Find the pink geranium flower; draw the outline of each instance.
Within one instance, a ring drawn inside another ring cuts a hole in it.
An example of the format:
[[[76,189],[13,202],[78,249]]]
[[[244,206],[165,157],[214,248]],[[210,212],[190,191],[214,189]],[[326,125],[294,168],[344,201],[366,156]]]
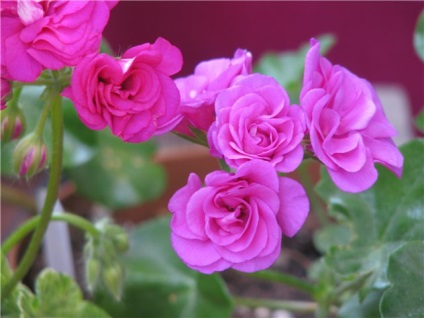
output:
[[[169,202],[169,209],[173,214],[171,222],[171,241],[176,252],[187,265],[192,268],[204,273],[211,273],[215,271],[221,271],[231,267],[240,271],[251,272],[267,268],[273,264],[280,254],[282,234],[291,237],[296,234],[304,222],[309,210],[309,202],[302,186],[294,180],[284,177],[279,177],[271,164],[264,161],[250,161],[240,167],[238,171],[234,174],[221,171],[215,171],[206,176],[204,188],[199,177],[195,173],[190,174],[187,185],[176,192]]]
[[[99,130],[109,126],[113,134],[128,142],[141,142],[145,141],[154,135],[162,134],[171,131],[181,119],[178,112],[178,107],[180,99],[178,89],[170,77],[182,68],[182,56],[180,50],[161,37],[152,44],[148,43],[131,48],[124,53],[121,58],[115,58],[105,54],[93,54],[85,58],[75,69],[72,77],[71,86],[65,90],[63,94],[74,102],[78,114],[83,123],[88,127],[95,130]]]
[[[175,129],[176,132],[188,135],[192,135],[189,126],[206,132],[214,120],[214,103],[217,95],[221,90],[230,86],[234,79],[241,75],[246,75],[252,73],[252,57],[251,53],[245,50],[237,49],[232,59],[224,58],[210,60],[202,62],[196,66],[194,74],[187,77],[176,79],[175,82],[181,94],[180,111],[184,116],[182,121]]]
[[[391,138],[396,135],[396,131],[386,119],[382,106],[373,87],[365,80],[358,77],[339,65],[333,65],[326,59],[320,56],[319,49],[319,42],[312,39],[310,48],[306,56],[303,86],[300,97],[301,105],[306,112],[311,148],[316,156],[326,167],[332,179],[339,188],[348,192],[358,192],[363,191],[371,187],[377,179],[377,171],[373,163],[382,164],[391,170],[400,178],[403,164],[403,156],[394,144]]]
[[[303,158],[303,148],[301,143],[305,129],[305,122],[303,110],[295,105],[291,106],[288,95],[274,78],[259,74],[253,74],[242,78],[227,89],[222,91],[218,96],[215,104],[216,120],[211,126],[208,133],[208,139],[211,149],[211,154],[224,159],[230,167],[235,168],[248,161],[256,159],[267,161],[271,163],[278,172],[291,172],[299,166]]]
[[[1,1],[1,64],[5,69],[4,77],[13,80],[32,82],[39,76],[42,70],[47,69],[57,70],[67,66],[75,66],[85,56],[99,50],[103,30],[109,18],[109,12],[116,4],[118,0],[108,1],[50,1],[18,0],[16,1]]]

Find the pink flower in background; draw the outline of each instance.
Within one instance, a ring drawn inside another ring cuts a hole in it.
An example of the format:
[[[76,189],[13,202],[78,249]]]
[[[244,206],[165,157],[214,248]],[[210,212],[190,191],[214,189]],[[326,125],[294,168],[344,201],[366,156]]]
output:
[[[318,41],[312,39],[310,48],[306,56],[303,87],[300,98],[302,106],[306,113],[312,150],[320,161],[325,165],[334,183],[341,189],[348,192],[361,192],[372,186],[377,179],[377,171],[374,167],[374,163],[382,164],[391,170],[398,176],[402,174],[403,156],[394,144],[391,138],[397,134],[386,118],[381,104],[372,86],[365,80],[358,77],[339,65],[333,65],[326,59],[320,56],[319,50],[320,46]]]
[[[110,1],[49,1],[20,0],[16,1],[1,1],[1,64],[5,69],[3,76],[9,79],[30,82],[35,80],[45,68],[56,70],[68,66],[75,66],[84,57],[99,50],[103,30],[109,20],[109,12],[116,4],[118,0]]]
[[[161,37],[152,44],[148,43],[131,48],[124,53],[119,60],[106,54],[94,54],[87,57],[76,67],[73,74],[70,88],[65,89],[63,95],[71,99],[74,103],[79,116],[83,123],[88,127],[95,130],[99,130],[109,126],[113,134],[128,142],[141,142],[145,141],[154,135],[162,134],[171,131],[181,119],[178,112],[178,108],[180,99],[178,89],[170,77],[182,68],[182,56],[180,50]]]
[[[256,159],[267,161],[271,163],[278,172],[290,172],[296,169],[302,161],[304,152],[301,143],[305,129],[305,123],[304,114],[301,108],[295,105],[291,106],[288,95],[274,78],[259,74],[252,74],[241,79],[219,94],[215,104],[216,120],[209,129],[208,138],[212,155],[223,158],[230,167],[236,168],[248,161]]]
[[[250,161],[240,167],[235,174],[222,171],[215,171],[206,176],[204,188],[199,177],[195,173],[190,174],[187,185],[177,191],[171,199],[168,208],[173,214],[171,222],[171,241],[176,252],[189,267],[204,273],[211,273],[215,271],[221,271],[231,267],[240,271],[251,272],[267,268],[273,264],[280,254],[282,234],[291,237],[296,234],[304,222],[309,210],[309,202],[302,186],[292,179],[278,176],[274,168],[270,163],[262,161]]]
[[[230,86],[236,77],[252,73],[252,57],[251,53],[245,50],[239,49],[235,52],[233,59],[223,58],[206,61],[199,63],[196,67],[193,75],[183,78],[176,79],[175,82],[181,94],[180,112],[185,116],[180,124],[175,128],[175,131],[187,135],[192,135],[189,128],[191,126],[206,132],[215,118],[214,113],[214,104],[216,96],[221,90]]]

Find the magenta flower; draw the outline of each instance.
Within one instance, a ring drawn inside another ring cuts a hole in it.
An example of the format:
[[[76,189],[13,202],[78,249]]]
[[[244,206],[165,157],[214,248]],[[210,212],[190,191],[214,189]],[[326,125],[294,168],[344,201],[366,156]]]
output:
[[[251,53],[245,50],[239,49],[235,53],[233,59],[222,58],[201,62],[196,67],[193,75],[183,78],[176,79],[175,82],[180,92],[181,97],[180,110],[184,117],[180,124],[175,129],[175,131],[186,135],[192,135],[189,128],[190,126],[206,132],[214,120],[214,103],[217,95],[221,90],[230,86],[234,79],[241,75],[246,75],[252,73],[252,57]]]
[[[171,199],[168,207],[173,214],[171,222],[171,241],[176,252],[189,267],[204,273],[211,273],[215,271],[221,271],[231,267],[240,271],[251,272],[267,268],[273,264],[280,254],[281,246],[281,239],[283,234],[290,237],[296,234],[304,222],[309,210],[309,202],[302,186],[294,180],[284,177],[279,177],[271,164],[263,161],[250,161],[240,167],[235,174],[222,171],[215,171],[205,177],[205,188],[196,174],[192,173],[189,177],[187,185],[177,191]]]
[[[84,57],[99,50],[103,30],[109,18],[109,12],[116,4],[118,0],[108,1],[49,1],[20,0],[16,1],[1,1],[1,57],[2,73],[4,66],[6,72],[3,76],[9,79],[30,82],[35,80],[45,68],[56,70],[68,66],[74,66]]]
[[[301,143],[305,129],[305,121],[302,109],[296,105],[290,106],[289,96],[274,78],[259,74],[253,74],[243,78],[235,83],[229,88],[221,92],[218,96],[215,104],[216,120],[209,129],[208,138],[211,149],[211,154],[217,157],[224,158],[229,167],[236,168],[248,161],[256,159],[267,161],[271,163],[278,172],[290,172],[296,169],[302,161],[304,152]]]
[[[113,134],[128,142],[141,142],[145,141],[154,135],[162,134],[171,131],[181,119],[178,109],[180,99],[178,89],[170,77],[182,68],[182,56],[180,50],[161,37],[153,44],[148,43],[131,48],[125,52],[121,58],[117,59],[105,54],[94,54],[87,57],[75,68],[72,78],[71,87],[64,90],[64,95],[73,101],[79,116],[83,123],[88,127],[95,130],[99,130],[109,126]]]
[[[348,192],[358,192],[363,191],[371,187],[377,179],[377,171],[374,167],[374,163],[382,164],[391,170],[400,178],[403,164],[403,156],[394,144],[391,138],[396,135],[396,131],[387,120],[377,95],[370,83],[358,77],[339,65],[333,65],[326,59],[320,56],[319,49],[319,42],[312,39],[310,48],[306,56],[303,87],[300,98],[302,107],[306,111],[311,148],[317,157],[326,167],[334,183],[341,189]]]

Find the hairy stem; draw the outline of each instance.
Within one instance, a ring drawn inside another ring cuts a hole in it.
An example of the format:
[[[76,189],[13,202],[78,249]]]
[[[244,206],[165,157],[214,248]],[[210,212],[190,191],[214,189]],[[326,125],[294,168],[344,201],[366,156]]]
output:
[[[22,225],[8,237],[1,247],[1,251],[5,256],[10,250],[14,246],[35,229],[40,221],[41,216],[35,216],[27,221]],[[64,212],[60,212],[62,213],[53,214],[50,221],[63,221],[76,227],[88,233],[94,237],[98,237],[101,233],[92,223],[85,219],[77,215],[70,213]]]
[[[62,99],[58,91],[50,100],[52,103],[52,114],[51,118],[52,124],[52,150],[49,179],[46,198],[40,216],[40,220],[22,260],[11,278],[2,289],[1,300],[5,299],[12,291],[18,282],[25,276],[35,260],[45,232],[50,221],[54,205],[58,197],[62,169],[63,137],[63,124],[62,107],[61,103]]]

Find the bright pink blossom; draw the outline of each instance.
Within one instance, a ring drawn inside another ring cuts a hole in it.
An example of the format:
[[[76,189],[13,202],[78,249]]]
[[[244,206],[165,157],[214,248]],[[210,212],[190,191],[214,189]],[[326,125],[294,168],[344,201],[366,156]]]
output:
[[[251,53],[245,50],[237,49],[232,59],[224,58],[210,60],[199,63],[196,67],[193,75],[187,77],[176,79],[175,82],[181,94],[180,112],[185,116],[180,124],[175,128],[175,131],[187,135],[192,135],[189,128],[192,127],[202,130],[206,132],[211,124],[214,120],[214,103],[217,95],[221,90],[230,86],[234,79],[241,75],[246,75],[252,73],[252,57]]]
[[[178,107],[180,99],[178,89],[170,77],[182,68],[182,56],[180,50],[161,37],[152,44],[148,43],[131,48],[124,53],[121,58],[115,58],[105,54],[94,54],[87,57],[75,68],[72,78],[71,87],[64,91],[64,95],[73,101],[79,116],[83,123],[88,127],[95,130],[99,130],[109,126],[113,134],[128,142],[141,142],[145,141],[154,135],[162,134],[171,131],[181,119],[178,112]]]
[[[218,96],[215,104],[216,120],[211,126],[208,133],[208,138],[212,155],[223,158],[230,167],[235,168],[250,160],[257,159],[270,162],[278,172],[290,172],[296,169],[302,161],[304,152],[301,143],[305,129],[305,122],[303,110],[295,105],[291,106],[288,95],[274,78],[259,74],[253,74],[242,78],[227,89],[222,91]]]
[[[68,66],[74,66],[85,56],[99,50],[103,30],[109,18],[109,12],[116,4],[118,0],[108,1],[52,1],[17,0],[13,1],[1,1],[1,65],[5,67],[6,74],[1,74],[9,79],[30,82],[35,80],[45,68],[56,70]]]
[[[386,118],[381,104],[373,87],[365,80],[358,77],[339,65],[333,65],[326,59],[320,56],[319,49],[319,42],[312,39],[310,48],[306,56],[303,87],[300,98],[302,106],[306,113],[311,145],[311,149],[317,157],[326,167],[334,183],[341,189],[348,192],[358,192],[366,190],[373,185],[377,178],[377,171],[373,163],[382,164],[391,170],[398,176],[402,174],[403,157],[391,139],[397,133]]]
[[[187,185],[177,191],[171,199],[168,207],[173,214],[171,222],[171,241],[176,252],[185,263],[190,267],[204,273],[211,273],[215,271],[221,271],[231,267],[240,271],[251,272],[267,268],[273,264],[280,254],[282,234],[291,237],[296,234],[304,222],[309,210],[309,202],[302,186],[292,179],[278,176],[274,168],[270,163],[263,161],[250,161],[240,167],[235,174],[222,171],[215,171],[206,176],[204,188],[199,177],[195,173],[190,174]]]

